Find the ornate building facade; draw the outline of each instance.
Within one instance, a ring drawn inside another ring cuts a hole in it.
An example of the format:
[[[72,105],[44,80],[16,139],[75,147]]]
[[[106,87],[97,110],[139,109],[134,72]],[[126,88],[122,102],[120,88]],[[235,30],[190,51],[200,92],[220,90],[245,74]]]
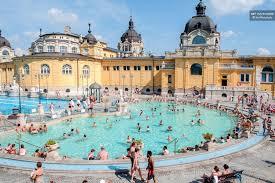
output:
[[[144,53],[144,45],[142,39],[141,34],[138,34],[134,28],[134,23],[131,16],[129,23],[129,26],[127,31],[122,35],[119,43],[118,44],[119,56],[122,57],[142,57]]]
[[[132,19],[130,19],[129,28],[122,36],[117,50],[108,47],[106,43],[97,40],[92,34],[89,26],[88,33],[85,37],[66,31],[63,33],[41,34],[39,38],[31,45],[30,55],[19,57],[14,57],[12,63],[15,71],[9,73],[11,78],[14,74],[23,73],[24,79],[21,85],[26,93],[40,91],[54,97],[71,95],[74,96],[79,96],[87,93],[91,84],[97,83],[101,85],[102,89],[115,90],[122,90],[126,93],[136,92],[138,91],[144,94],[156,94],[163,95],[170,94],[174,95],[197,94],[201,94],[209,98],[219,98],[224,99],[235,98],[240,95],[260,94],[270,97],[275,95],[274,79],[275,57],[271,56],[249,56],[243,57],[238,55],[236,50],[225,51],[220,49],[221,38],[216,25],[206,14],[206,6],[200,1],[196,8],[197,14],[186,23],[184,31],[180,35],[180,47],[174,52],[166,52],[164,56],[142,56],[143,46],[141,35],[135,32]],[[0,67],[4,67],[2,63]]]

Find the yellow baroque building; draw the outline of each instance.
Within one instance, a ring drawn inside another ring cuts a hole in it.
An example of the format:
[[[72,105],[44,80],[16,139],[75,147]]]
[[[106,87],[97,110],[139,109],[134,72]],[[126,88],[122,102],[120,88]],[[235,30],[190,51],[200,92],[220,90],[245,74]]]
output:
[[[1,86],[13,84],[15,76],[25,94],[32,95],[41,92],[53,97],[66,96],[78,96],[91,94],[89,87],[93,84],[98,84],[102,89],[111,91],[122,90],[127,94],[139,92],[143,94],[172,95],[184,95],[188,94],[199,95],[215,99],[233,99],[239,96],[256,94],[270,97],[275,96],[274,81],[275,57],[269,56],[239,56],[236,50],[225,51],[220,49],[221,38],[216,26],[206,14],[206,7],[201,1],[196,7],[197,14],[190,19],[186,24],[184,32],[180,36],[179,48],[173,52],[166,52],[164,56],[144,56],[142,37],[135,31],[132,17],[129,22],[129,28],[122,36],[118,45],[118,49],[109,48],[106,43],[99,41],[93,36],[89,25],[88,33],[85,37],[71,32],[71,27],[65,27],[64,33],[40,34],[39,38],[33,42],[29,50],[30,54],[24,56],[12,58],[11,62],[1,62],[0,67]]]

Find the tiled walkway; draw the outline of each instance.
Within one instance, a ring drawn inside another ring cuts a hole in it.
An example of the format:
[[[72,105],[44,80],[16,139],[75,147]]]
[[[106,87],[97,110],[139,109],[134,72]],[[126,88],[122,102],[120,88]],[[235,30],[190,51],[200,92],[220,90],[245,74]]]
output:
[[[242,182],[249,183],[270,183],[275,182],[275,175],[274,171],[275,167],[275,142],[267,140],[247,150],[234,154],[224,157],[193,164],[185,165],[174,167],[163,168],[156,171],[159,183],[196,183],[202,174],[210,172],[214,165],[217,165],[221,167],[225,162],[229,165],[234,169],[240,170],[244,170],[244,181]],[[128,177],[122,174],[108,173],[81,172],[75,173],[68,172],[60,173],[55,173],[45,172],[44,177],[45,182],[52,180],[57,183],[81,183],[85,179],[92,183],[99,183],[101,179],[108,180],[113,183],[120,183],[129,182]],[[29,178],[30,172],[21,171],[17,170],[9,170],[2,168],[0,171],[0,183],[8,183],[12,182],[17,183],[24,183],[30,182]]]

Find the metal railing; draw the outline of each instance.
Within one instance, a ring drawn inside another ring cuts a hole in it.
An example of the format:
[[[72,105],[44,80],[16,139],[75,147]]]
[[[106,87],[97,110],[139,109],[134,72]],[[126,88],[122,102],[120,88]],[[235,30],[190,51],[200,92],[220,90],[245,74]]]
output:
[[[219,68],[222,69],[230,69],[228,70],[232,69],[245,70],[253,70],[254,68],[254,66],[252,65],[247,65],[233,64],[220,64]]]
[[[257,89],[256,87],[240,86],[236,87],[224,86],[219,86],[207,85],[206,88],[206,90],[214,91],[217,90],[222,90],[237,91],[256,91]]]

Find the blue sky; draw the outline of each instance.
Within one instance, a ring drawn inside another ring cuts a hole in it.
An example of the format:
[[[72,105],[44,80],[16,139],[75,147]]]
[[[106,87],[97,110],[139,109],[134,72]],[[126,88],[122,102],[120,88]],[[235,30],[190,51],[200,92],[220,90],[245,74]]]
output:
[[[173,0],[169,1],[165,0],[42,0],[0,0],[0,29],[2,29],[2,35],[9,39],[17,54],[23,54],[30,46],[32,41],[36,39],[39,33],[39,28],[43,28],[43,33],[58,32],[63,32],[64,26],[69,24],[72,28],[72,31],[83,35],[87,34],[88,22],[92,23],[92,32],[97,38],[106,41],[110,47],[116,47],[120,37],[127,28],[130,14],[132,14],[135,24],[136,29],[142,36],[145,46],[145,52],[150,52],[154,54],[163,55],[165,51],[173,51],[179,47],[179,37],[184,28],[186,23],[195,13],[195,7],[200,0]],[[237,49],[240,55],[271,54],[275,54],[275,21],[263,22],[250,22],[248,14],[249,9],[275,9],[275,0],[203,0],[207,7],[206,13],[211,17],[218,26],[218,31],[222,33],[222,49]]]

